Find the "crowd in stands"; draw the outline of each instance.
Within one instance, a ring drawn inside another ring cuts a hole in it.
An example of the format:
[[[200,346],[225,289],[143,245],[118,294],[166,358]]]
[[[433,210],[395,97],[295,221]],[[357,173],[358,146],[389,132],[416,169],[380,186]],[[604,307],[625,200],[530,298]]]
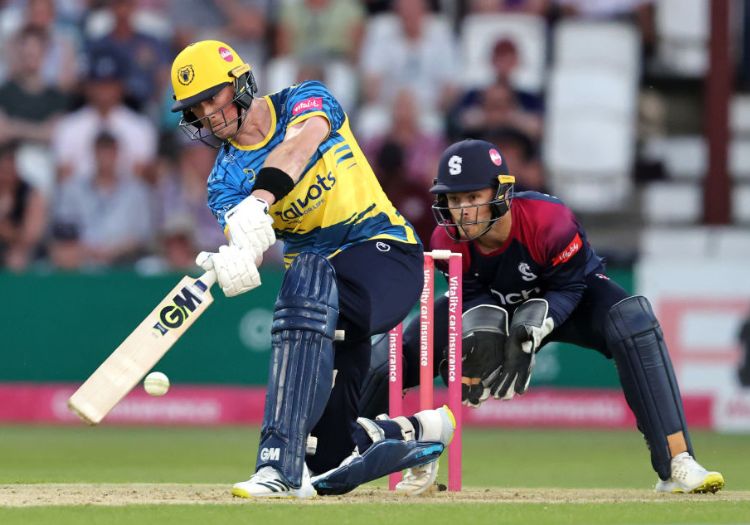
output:
[[[149,272],[192,269],[196,251],[216,249],[224,237],[206,204],[206,180],[216,152],[203,144],[189,141],[177,127],[179,116],[169,112],[172,94],[169,78],[170,62],[183,45],[210,37],[228,42],[253,66],[262,94],[314,77],[325,82],[343,104],[366,155],[388,195],[427,241],[433,225],[429,190],[442,149],[452,141],[465,137],[485,138],[499,145],[518,179],[518,189],[546,190],[548,186],[540,156],[545,110],[544,88],[517,83],[519,44],[507,36],[492,43],[486,66],[491,73],[485,82],[467,86],[460,48],[464,20],[471,15],[522,13],[542,19],[548,28],[568,17],[628,19],[639,27],[647,50],[652,29],[650,0],[369,0],[0,0],[0,266],[17,271],[38,267],[74,270],[126,266]]]

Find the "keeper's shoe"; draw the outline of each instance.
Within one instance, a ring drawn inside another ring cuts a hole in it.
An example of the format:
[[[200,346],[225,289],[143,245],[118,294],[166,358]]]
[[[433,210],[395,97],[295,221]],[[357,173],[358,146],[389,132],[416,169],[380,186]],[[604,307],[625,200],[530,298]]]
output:
[[[684,452],[671,459],[671,478],[668,480],[659,480],[655,487],[655,492],[674,493],[715,493],[723,488],[725,483],[722,474],[718,472],[708,471],[698,463],[695,460],[689,453]]]
[[[301,487],[297,489],[291,487],[273,467],[267,466],[260,469],[248,480],[234,484],[232,490],[232,495],[237,497],[248,498],[307,498],[316,494],[315,490],[312,485],[308,468],[305,464],[304,468]]]
[[[444,405],[438,409],[421,411],[415,414],[421,428],[419,441],[435,441],[440,442],[447,447],[452,440],[456,426],[455,418],[448,406]],[[436,460],[432,462],[405,470],[403,479],[395,487],[396,491],[410,495],[419,495],[434,487],[440,463]]]

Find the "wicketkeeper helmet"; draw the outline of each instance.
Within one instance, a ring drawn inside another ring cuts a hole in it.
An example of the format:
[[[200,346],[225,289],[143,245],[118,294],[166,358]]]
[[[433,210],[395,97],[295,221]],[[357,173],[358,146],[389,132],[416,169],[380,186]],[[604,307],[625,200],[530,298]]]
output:
[[[456,240],[471,240],[488,231],[491,226],[510,209],[515,181],[515,177],[510,174],[504,158],[494,144],[481,140],[468,139],[453,144],[446,149],[439,162],[438,174],[430,191],[436,195],[436,200],[432,207],[438,225],[445,227],[450,237]],[[451,209],[448,205],[447,194],[476,191],[487,188],[496,189],[494,198],[483,205],[490,205],[491,219],[486,222],[487,227],[478,235],[472,237],[460,236],[458,229],[462,226],[456,224],[451,214]]]

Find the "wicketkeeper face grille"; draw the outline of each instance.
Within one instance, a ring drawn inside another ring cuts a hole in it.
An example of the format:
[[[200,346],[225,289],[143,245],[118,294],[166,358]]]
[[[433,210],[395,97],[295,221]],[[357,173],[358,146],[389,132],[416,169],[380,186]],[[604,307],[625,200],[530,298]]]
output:
[[[494,223],[498,220],[510,209],[513,193],[513,185],[501,185],[498,193],[493,199],[476,202],[479,192],[472,192],[439,194],[432,208],[437,225],[444,228],[452,240],[462,242],[467,242],[479,238],[491,229]]]

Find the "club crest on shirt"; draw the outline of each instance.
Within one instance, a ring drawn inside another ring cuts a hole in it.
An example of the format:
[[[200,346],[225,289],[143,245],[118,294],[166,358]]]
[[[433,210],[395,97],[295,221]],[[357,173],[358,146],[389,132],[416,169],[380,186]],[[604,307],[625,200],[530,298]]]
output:
[[[538,276],[532,272],[529,265],[525,262],[521,262],[518,267],[519,272],[522,274],[522,280],[529,282],[535,280]]]
[[[253,183],[255,182],[256,174],[255,170],[251,168],[243,168],[242,170],[245,175],[248,175],[248,182]]]

